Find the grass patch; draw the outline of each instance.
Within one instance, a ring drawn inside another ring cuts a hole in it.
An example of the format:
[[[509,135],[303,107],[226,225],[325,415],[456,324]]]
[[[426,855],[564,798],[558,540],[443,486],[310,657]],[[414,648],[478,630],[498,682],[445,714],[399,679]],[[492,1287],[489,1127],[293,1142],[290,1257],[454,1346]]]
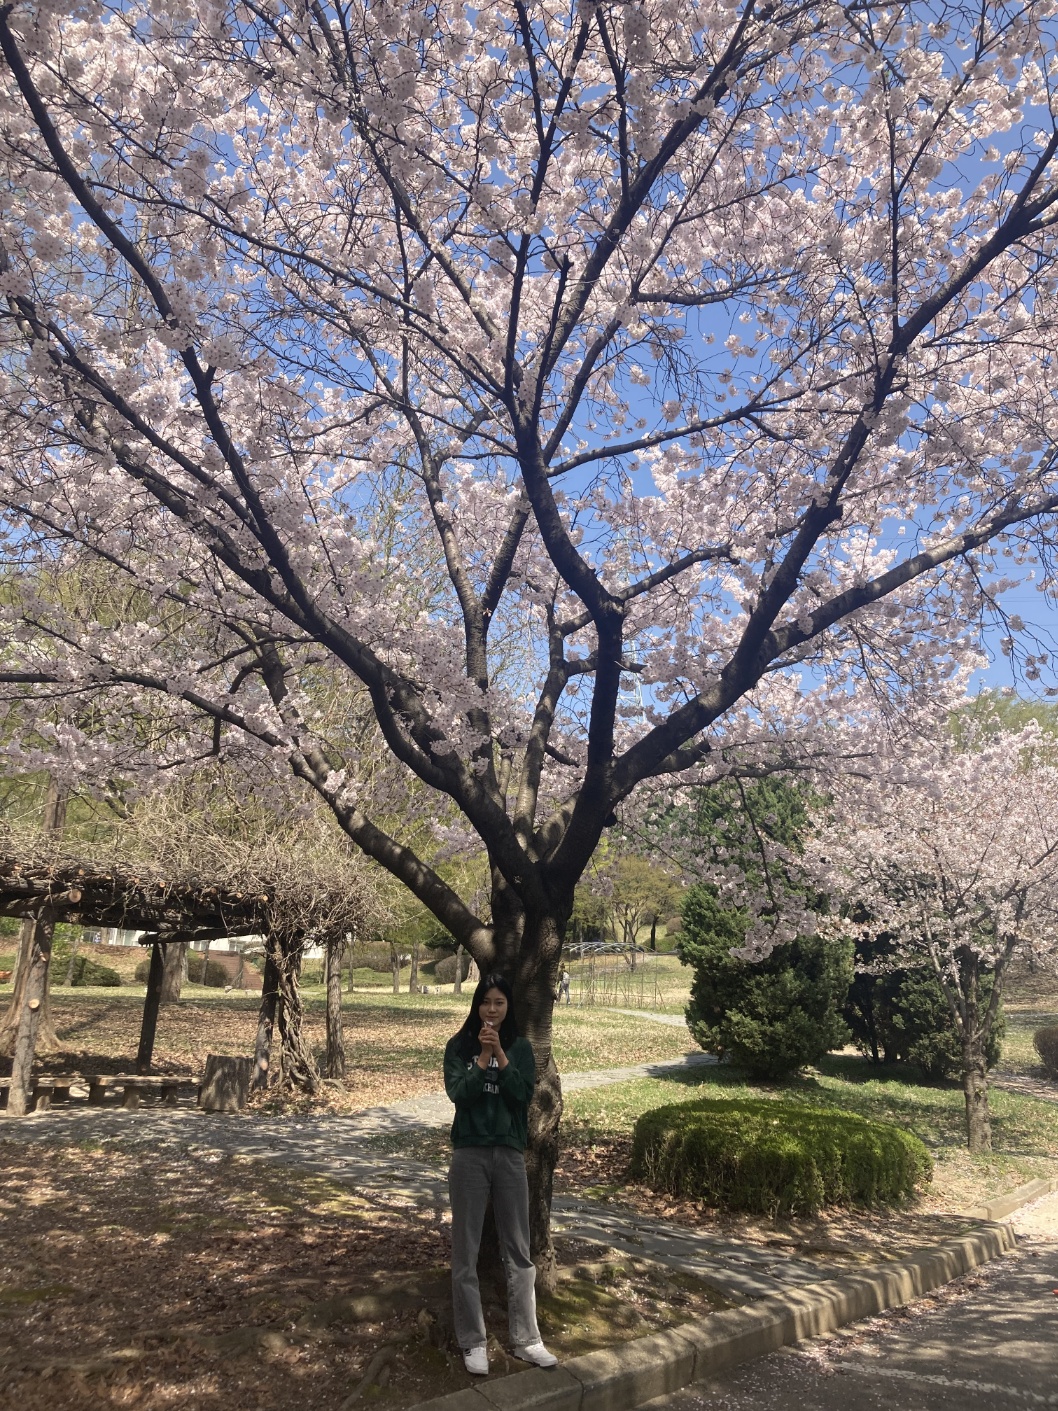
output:
[[[1058,1025],[1058,1002],[1051,996],[1036,1002],[1006,1005],[1007,1029],[1004,1037],[999,1065],[1000,1070],[1026,1076],[1044,1076],[1044,1070],[1033,1043],[1034,1033],[1039,1029]]]
[[[877,1121],[892,1122],[922,1140],[935,1162],[933,1189],[924,1203],[936,1210],[965,1209],[980,1204],[1017,1185],[1040,1176],[1058,1174],[1058,1105],[1031,1097],[995,1089],[990,1094],[994,1151],[990,1156],[971,1157],[965,1149],[964,1103],[961,1090],[954,1084],[926,1085],[913,1070],[880,1071],[858,1057],[831,1056],[815,1071],[780,1088],[749,1084],[728,1065],[690,1069],[655,1079],[645,1079],[572,1094],[566,1099],[562,1143],[571,1181],[592,1185],[592,1171],[612,1166],[620,1152],[627,1163],[635,1121],[650,1109],[677,1102],[691,1102],[707,1096],[778,1102],[792,1107],[832,1107]]]
[[[392,1102],[441,1089],[443,1047],[466,1015],[471,995],[413,995],[376,992],[346,995],[342,1007],[350,1075],[342,1088],[328,1088],[328,1099],[336,1112]],[[59,1053],[41,1056],[38,1067],[42,1073],[125,1071],[136,1060],[144,992],[141,985],[119,989],[53,989],[52,1011],[61,1046]],[[155,1048],[155,1065],[158,1072],[202,1071],[207,1053],[235,1055],[253,1052],[259,1002],[256,996],[187,985],[179,1005],[162,1007]],[[686,1029],[601,1010],[564,1007],[555,1013],[554,1054],[562,1072],[595,1070],[680,1057],[692,1046]],[[325,1045],[325,996],[321,987],[307,987],[304,993],[306,1034],[313,1049],[321,1055]],[[10,1060],[0,1059],[0,1075],[10,1072]]]

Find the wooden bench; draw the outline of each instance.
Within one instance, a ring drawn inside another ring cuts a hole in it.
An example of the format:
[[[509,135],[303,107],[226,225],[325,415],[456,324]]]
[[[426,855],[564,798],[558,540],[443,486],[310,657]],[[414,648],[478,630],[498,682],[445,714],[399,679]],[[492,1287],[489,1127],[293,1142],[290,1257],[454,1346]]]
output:
[[[71,1077],[39,1077],[32,1080],[28,1111],[41,1111],[49,1109],[55,1103],[61,1103],[69,1100],[71,1087],[84,1084],[88,1081],[76,1075]],[[10,1078],[0,1079],[0,1098],[5,1108],[11,1083]]]
[[[122,1106],[130,1110],[139,1106],[141,1094],[155,1094],[159,1105],[174,1106],[180,1091],[197,1090],[200,1080],[190,1075],[156,1075],[98,1074],[86,1076],[82,1081],[88,1085],[89,1090],[88,1101],[90,1105],[103,1105],[108,1089],[118,1088],[122,1089]]]

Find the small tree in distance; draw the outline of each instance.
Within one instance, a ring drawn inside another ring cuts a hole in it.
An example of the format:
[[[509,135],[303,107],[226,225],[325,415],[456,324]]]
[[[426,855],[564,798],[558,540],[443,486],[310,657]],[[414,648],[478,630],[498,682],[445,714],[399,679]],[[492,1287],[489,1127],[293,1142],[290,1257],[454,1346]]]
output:
[[[671,915],[678,909],[682,888],[678,879],[663,865],[654,860],[624,850],[607,858],[594,871],[593,884],[600,901],[612,941],[623,949],[630,967],[635,970],[640,931],[649,925],[656,949],[656,927],[658,919]]]
[[[868,915],[870,927],[893,938],[892,965],[909,969],[929,964],[943,991],[959,1040],[969,1150],[976,1152],[991,1150],[987,1070],[1009,963],[1019,952],[1053,964],[1058,954],[1058,770],[1052,746],[1033,723],[1018,731],[980,736],[964,730],[960,749],[950,741],[894,763],[887,776],[844,786],[834,796],[805,852],[810,867],[836,900],[843,897],[846,913],[832,922],[834,931],[854,936]]]

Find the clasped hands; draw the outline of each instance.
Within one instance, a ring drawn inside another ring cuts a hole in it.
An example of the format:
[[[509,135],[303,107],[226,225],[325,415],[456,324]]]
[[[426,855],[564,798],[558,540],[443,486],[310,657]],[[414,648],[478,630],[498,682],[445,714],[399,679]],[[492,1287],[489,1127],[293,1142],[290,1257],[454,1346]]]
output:
[[[498,1067],[502,1070],[507,1066],[508,1060],[501,1046],[499,1033],[497,1029],[485,1021],[478,1035],[481,1051],[477,1059],[478,1066],[482,1069],[487,1069],[492,1056],[496,1056]]]

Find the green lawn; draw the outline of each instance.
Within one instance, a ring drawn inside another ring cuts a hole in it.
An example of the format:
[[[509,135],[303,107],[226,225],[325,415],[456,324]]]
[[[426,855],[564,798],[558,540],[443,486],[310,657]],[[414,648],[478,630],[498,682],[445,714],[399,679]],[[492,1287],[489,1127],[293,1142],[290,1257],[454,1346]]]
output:
[[[1006,1032],[1003,1040],[999,1068],[1004,1071],[1035,1076],[1042,1076],[1040,1061],[1033,1045],[1033,1034],[1037,1029],[1047,1026],[1058,1026],[1058,998],[1052,995],[1033,1000],[1011,1003],[1006,1006]]]
[[[443,1047],[467,1014],[471,994],[396,995],[381,990],[344,996],[343,1012],[348,1062],[347,1081],[328,1095],[341,1111],[440,1090]],[[113,989],[59,986],[52,990],[52,1011],[62,1050],[41,1060],[46,1072],[120,1071],[135,1060],[145,987],[132,984]],[[208,1053],[237,1055],[252,1053],[260,999],[254,995],[187,985],[180,1005],[162,1007],[155,1048],[155,1063],[160,1069],[201,1071]],[[561,1071],[596,1070],[679,1057],[693,1047],[686,1029],[598,1009],[563,1007],[555,1015],[555,1057]],[[322,1053],[325,1041],[324,994],[319,986],[304,991],[306,1033],[311,1046]],[[0,988],[0,1005],[10,987]]]
[[[571,992],[574,1008],[593,995],[596,1005],[682,1014],[688,1001],[691,971],[681,964],[676,954],[645,951],[637,955],[635,970],[631,969],[625,956],[616,954],[571,959],[568,964],[571,976]]]
[[[754,1098],[769,1097],[782,1102],[839,1107],[874,1119],[892,1121],[919,1136],[931,1150],[936,1166],[932,1199],[939,1207],[968,1208],[1037,1176],[1058,1174],[1058,1104],[999,1090],[991,1092],[994,1153],[986,1157],[971,1157],[965,1150],[964,1107],[961,1089],[956,1085],[924,1085],[914,1071],[879,1074],[864,1059],[834,1055],[806,1076],[782,1087],[748,1084],[737,1071],[725,1066],[700,1068],[658,1079],[637,1080],[598,1090],[570,1094],[565,1105],[564,1145],[585,1146],[630,1136],[637,1116],[654,1107],[714,1095]]]

